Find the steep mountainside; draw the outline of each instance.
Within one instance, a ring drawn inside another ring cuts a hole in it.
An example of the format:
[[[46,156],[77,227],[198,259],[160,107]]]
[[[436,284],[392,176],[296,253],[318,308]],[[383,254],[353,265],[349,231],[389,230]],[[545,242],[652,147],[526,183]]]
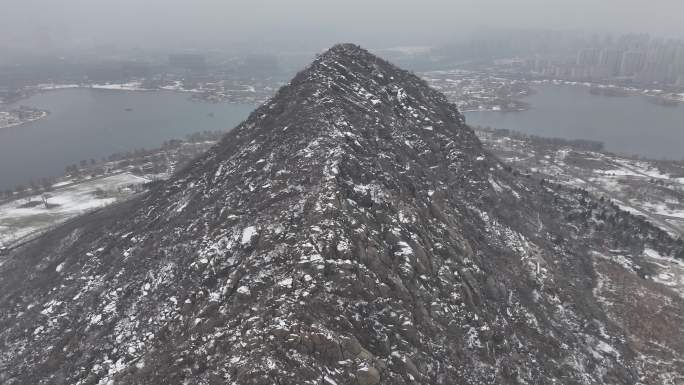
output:
[[[79,219],[49,233],[0,262],[0,381],[4,384],[415,384],[675,384],[684,377],[684,302],[681,298],[683,245],[647,223],[581,191],[569,190],[517,173],[486,152],[454,106],[419,79],[353,45],[339,45],[325,52],[204,156],[139,199]]]

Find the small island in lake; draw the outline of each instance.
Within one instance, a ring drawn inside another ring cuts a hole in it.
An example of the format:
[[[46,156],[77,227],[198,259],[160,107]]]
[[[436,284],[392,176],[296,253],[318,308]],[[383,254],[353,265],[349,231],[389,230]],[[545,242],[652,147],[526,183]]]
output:
[[[593,95],[599,95],[611,97],[625,97],[630,95],[629,91],[619,87],[606,87],[592,86],[589,91]]]
[[[36,109],[31,107],[21,106],[21,107],[9,110],[0,110],[0,129],[3,128],[12,127],[42,119],[48,115],[48,111]]]
[[[680,105],[681,101],[681,100],[676,99],[672,96],[656,95],[652,95],[654,96],[647,96],[647,100],[652,103],[660,106],[669,107],[675,107]]]

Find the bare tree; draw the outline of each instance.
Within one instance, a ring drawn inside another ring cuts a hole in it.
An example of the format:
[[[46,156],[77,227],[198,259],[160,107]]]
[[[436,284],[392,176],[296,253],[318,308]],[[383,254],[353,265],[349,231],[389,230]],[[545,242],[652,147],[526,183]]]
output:
[[[41,198],[46,209],[50,208],[49,207],[48,199],[52,197],[52,195],[48,193],[45,193],[41,195]]]

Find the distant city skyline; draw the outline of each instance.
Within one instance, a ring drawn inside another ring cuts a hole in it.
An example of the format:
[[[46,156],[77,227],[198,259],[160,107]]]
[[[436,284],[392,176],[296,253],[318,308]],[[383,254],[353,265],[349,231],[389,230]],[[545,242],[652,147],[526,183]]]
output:
[[[530,58],[524,63],[527,69],[544,76],[573,80],[608,80],[612,79],[627,80],[642,84],[657,83],[684,86],[684,41],[676,39],[653,38],[647,34],[627,34],[608,39],[594,41],[577,50],[575,56],[558,57],[537,54],[534,58]]]

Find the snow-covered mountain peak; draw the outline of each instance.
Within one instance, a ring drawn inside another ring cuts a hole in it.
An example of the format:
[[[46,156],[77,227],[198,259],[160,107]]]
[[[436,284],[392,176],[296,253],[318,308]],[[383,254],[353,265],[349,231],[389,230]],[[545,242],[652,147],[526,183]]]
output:
[[[0,266],[0,383],[103,384],[117,383],[402,385],[407,384],[618,384],[659,383],[683,376],[680,351],[684,351],[682,298],[646,277],[653,273],[652,259],[669,259],[684,247],[656,228],[583,191],[564,188],[512,169],[485,151],[456,108],[417,77],[347,43],[326,51],[207,153],[142,197],[69,222],[18,250]],[[643,300],[629,302],[624,295],[627,289]],[[638,313],[639,323],[627,318]]]

